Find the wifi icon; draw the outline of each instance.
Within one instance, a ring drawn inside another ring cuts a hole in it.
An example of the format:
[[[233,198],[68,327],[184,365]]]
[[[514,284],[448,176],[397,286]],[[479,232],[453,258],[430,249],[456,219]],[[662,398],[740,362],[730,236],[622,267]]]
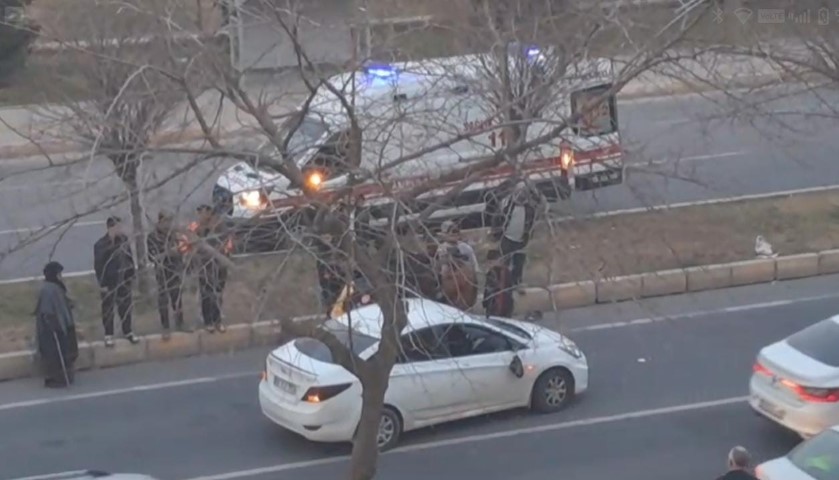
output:
[[[753,14],[753,10],[746,8],[739,8],[734,11],[734,14],[741,23],[744,24],[749,21]]]

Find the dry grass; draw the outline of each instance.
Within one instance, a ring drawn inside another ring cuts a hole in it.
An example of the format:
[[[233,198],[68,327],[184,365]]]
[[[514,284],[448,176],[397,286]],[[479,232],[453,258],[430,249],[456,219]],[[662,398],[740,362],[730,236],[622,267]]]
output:
[[[531,285],[541,285],[754,258],[754,238],[763,234],[781,255],[839,248],[839,193],[823,193],[776,200],[757,201],[620,216],[595,220],[578,220],[554,225],[554,234],[542,225],[528,248],[528,264],[524,281]],[[277,254],[240,259],[238,268],[233,271],[225,295],[224,311],[227,323],[235,323],[312,313],[317,309],[317,302],[313,259],[302,254]],[[38,283],[23,283],[0,286],[0,350],[25,347],[30,340],[33,322],[32,311]],[[68,279],[69,287],[78,305],[77,318],[85,338],[100,338],[98,291],[90,278]],[[136,330],[141,334],[159,329],[157,314],[151,302],[138,297],[136,301]],[[188,284],[185,300],[188,321],[199,323],[196,288],[192,279]],[[479,254],[482,259],[487,245],[479,245]]]

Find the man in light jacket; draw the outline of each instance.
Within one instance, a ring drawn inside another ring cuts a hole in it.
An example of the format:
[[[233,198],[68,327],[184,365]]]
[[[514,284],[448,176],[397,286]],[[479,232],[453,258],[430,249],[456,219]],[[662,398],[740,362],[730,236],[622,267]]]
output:
[[[495,216],[493,220],[493,235],[496,241],[500,241],[500,250],[503,257],[507,258],[511,265],[511,279],[514,286],[521,285],[526,258],[525,250],[530,239],[536,214],[537,198],[527,187],[520,186],[505,201],[502,207],[501,215]]]

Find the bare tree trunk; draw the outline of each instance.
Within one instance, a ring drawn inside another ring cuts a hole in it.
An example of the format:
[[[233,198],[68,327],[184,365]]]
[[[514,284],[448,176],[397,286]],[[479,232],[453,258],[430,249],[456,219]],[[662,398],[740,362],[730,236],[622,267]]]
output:
[[[372,480],[376,475],[378,454],[377,437],[388,380],[387,373],[383,376],[381,372],[376,372],[372,375],[362,375],[362,408],[361,415],[353,445],[351,456],[350,475],[350,480]]]
[[[143,218],[144,211],[140,194],[140,189],[136,177],[125,182],[128,188],[129,202],[134,243],[134,251],[136,258],[138,286],[141,295],[146,296],[151,292],[150,283],[148,278],[146,266],[147,254],[145,238],[145,230],[143,222]]]

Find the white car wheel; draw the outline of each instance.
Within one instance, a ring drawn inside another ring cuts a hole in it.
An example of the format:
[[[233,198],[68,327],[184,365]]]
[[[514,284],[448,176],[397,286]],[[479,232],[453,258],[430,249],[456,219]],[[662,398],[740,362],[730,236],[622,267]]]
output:
[[[574,381],[573,377],[567,370],[560,368],[553,368],[543,373],[537,380],[534,385],[531,397],[531,405],[534,410],[541,413],[552,413],[563,409],[570,401],[574,395]]]
[[[402,422],[398,413],[393,409],[389,407],[384,407],[382,413],[377,434],[377,445],[381,452],[391,449],[398,443],[402,430]]]

